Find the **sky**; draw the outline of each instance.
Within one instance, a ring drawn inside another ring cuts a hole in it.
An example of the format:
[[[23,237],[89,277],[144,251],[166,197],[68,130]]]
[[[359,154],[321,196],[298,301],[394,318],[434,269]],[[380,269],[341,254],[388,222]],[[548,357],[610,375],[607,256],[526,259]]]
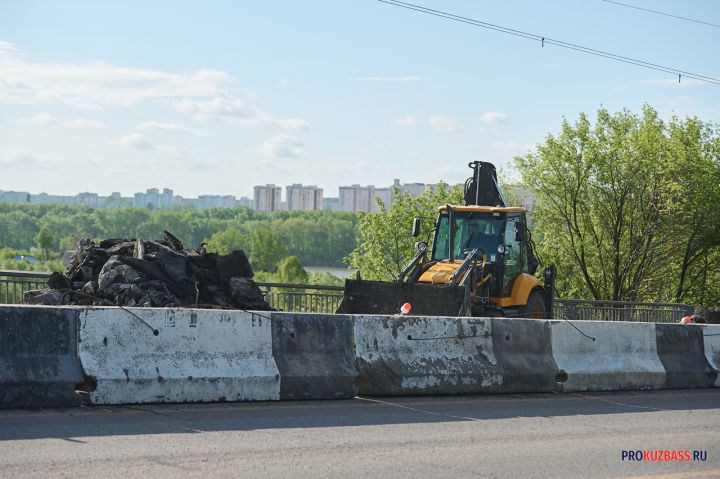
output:
[[[583,111],[593,117],[598,108],[639,112],[646,102],[664,117],[693,116],[720,124],[720,87],[612,61],[389,5],[375,0],[245,1],[133,1],[113,2],[0,0],[0,189],[70,195],[86,191],[108,194],[119,190],[125,197],[152,187],[169,188],[186,198],[206,194],[252,196],[252,186],[271,183],[284,187],[294,183],[320,185],[326,197],[338,196],[338,186],[358,183],[388,186],[398,177],[403,183],[462,182],[470,173],[466,163],[476,160],[492,161],[511,179],[513,160],[559,131],[563,118],[574,122]],[[497,1],[465,0],[416,0],[419,5],[711,77],[720,78],[720,28],[640,11],[600,0]],[[629,0],[622,2],[720,25],[720,4],[717,0],[671,1]]]

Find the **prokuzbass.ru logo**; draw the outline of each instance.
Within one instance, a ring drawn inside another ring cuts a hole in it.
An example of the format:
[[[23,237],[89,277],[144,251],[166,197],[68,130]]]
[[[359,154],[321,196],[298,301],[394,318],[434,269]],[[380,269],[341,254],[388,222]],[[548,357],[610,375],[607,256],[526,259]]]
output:
[[[707,461],[707,450],[622,450],[621,455],[622,461],[637,461],[660,462],[678,462]]]

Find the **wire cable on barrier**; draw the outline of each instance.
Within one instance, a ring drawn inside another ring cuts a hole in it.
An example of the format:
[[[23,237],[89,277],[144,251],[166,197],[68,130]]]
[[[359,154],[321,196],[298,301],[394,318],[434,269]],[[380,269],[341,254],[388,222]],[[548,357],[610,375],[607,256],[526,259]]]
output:
[[[575,329],[582,335],[587,338],[592,340],[594,343],[596,340],[596,338],[587,334],[582,331],[572,322],[565,316],[564,311],[563,313],[563,317],[559,319],[567,322],[569,324]],[[555,299],[558,300],[563,301],[563,298],[557,297],[556,295]]]
[[[569,320],[566,317],[560,318],[565,321],[569,324],[575,329],[582,335],[589,339],[591,339],[593,342],[596,341],[596,338],[592,336],[588,335],[582,331]]]

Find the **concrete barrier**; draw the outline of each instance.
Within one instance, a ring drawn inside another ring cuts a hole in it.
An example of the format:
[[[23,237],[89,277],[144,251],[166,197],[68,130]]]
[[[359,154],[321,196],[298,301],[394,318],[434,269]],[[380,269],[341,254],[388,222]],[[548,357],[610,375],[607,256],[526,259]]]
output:
[[[284,313],[272,312],[272,350],[280,375],[280,399],[329,399],[352,398],[357,394],[356,381],[358,374],[355,362],[353,324],[351,317],[344,315],[320,314]]]
[[[556,390],[558,382],[564,381],[564,375],[559,369],[553,356],[550,323],[546,321],[542,321],[527,319],[516,319],[492,318],[492,327],[493,351],[503,378],[502,385],[502,392],[548,392]]]
[[[720,387],[720,326],[606,322],[573,322],[580,332],[568,322],[497,318],[376,316],[178,309],[6,306],[0,307],[0,407],[73,406],[81,402],[74,389],[84,389],[87,404],[106,404],[348,398],[357,395],[416,395]]]
[[[494,392],[502,390],[503,378],[499,370],[493,348],[490,319],[471,318],[382,316],[355,316],[355,334],[356,352],[360,376],[358,382],[359,393],[365,395],[414,395],[437,394],[463,394],[485,392]]]
[[[714,384],[715,387],[720,387],[720,325],[705,325],[702,331],[703,335],[704,351],[707,361],[717,375]]]
[[[58,407],[80,405],[80,396],[75,393],[75,386],[84,380],[77,354],[77,312],[72,308],[32,306],[1,306],[0,311],[0,407]]]
[[[559,383],[559,391],[592,391],[646,389],[659,389],[665,387],[666,371],[659,357],[655,337],[655,323],[640,323],[593,321],[576,321],[572,323],[579,329],[564,321],[551,321],[553,356],[559,369],[567,375],[566,380]],[[594,341],[584,335],[596,338]]]
[[[271,322],[266,313],[258,314],[236,311],[179,309],[119,308],[91,308],[80,311],[79,355],[86,375],[95,381],[96,387],[88,392],[90,403],[98,404],[152,403],[275,400],[280,399],[280,377],[272,352]]]
[[[712,387],[717,379],[717,371],[712,369],[706,357],[703,334],[703,326],[699,325],[665,324],[655,324],[658,355],[666,371],[666,388],[691,388]]]

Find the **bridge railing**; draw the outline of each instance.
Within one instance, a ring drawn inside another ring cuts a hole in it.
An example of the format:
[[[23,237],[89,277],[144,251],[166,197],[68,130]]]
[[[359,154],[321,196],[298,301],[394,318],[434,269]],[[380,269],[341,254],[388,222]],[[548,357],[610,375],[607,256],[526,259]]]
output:
[[[31,290],[43,288],[47,286],[46,282],[50,275],[50,272],[36,272],[24,271],[0,270],[0,304],[17,304],[22,302],[24,293]]]
[[[565,299],[556,299],[554,307],[554,318],[581,321],[585,320],[647,322],[668,323],[677,322],[684,316],[693,313],[693,307],[687,304],[665,303],[585,300]]]
[[[266,300],[271,307],[282,311],[301,312],[334,313],[339,306],[343,295],[344,287],[340,286],[312,285],[300,284],[259,282],[258,284]]]
[[[595,320],[612,321],[653,322],[667,323],[679,321],[685,315],[692,314],[692,306],[684,304],[640,302],[603,301],[567,299],[555,299],[554,318],[578,321],[590,321]],[[257,282],[266,300],[273,308],[283,311],[299,312],[334,313],[340,304],[344,288],[340,286],[312,285],[302,284]],[[25,292],[34,289],[44,288],[50,273],[21,271],[0,271],[0,304],[14,304],[21,303]]]

